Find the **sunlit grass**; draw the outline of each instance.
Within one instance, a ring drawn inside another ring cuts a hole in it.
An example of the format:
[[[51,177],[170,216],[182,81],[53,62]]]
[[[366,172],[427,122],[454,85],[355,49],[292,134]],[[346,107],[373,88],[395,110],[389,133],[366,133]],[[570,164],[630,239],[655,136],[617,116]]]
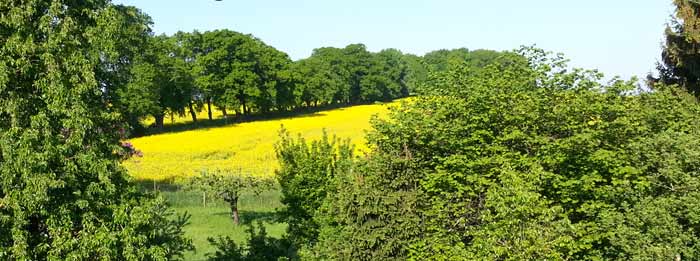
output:
[[[190,215],[189,225],[185,226],[185,236],[193,240],[196,250],[185,253],[184,260],[206,260],[205,254],[214,252],[216,248],[208,242],[208,238],[216,238],[220,236],[230,236],[237,244],[246,245],[249,236],[245,231],[250,224],[258,225],[259,221],[264,225],[269,236],[276,238],[281,238],[286,228],[286,224],[277,222],[275,214],[276,210],[282,207],[279,200],[280,190],[266,191],[259,195],[244,193],[239,200],[239,209],[241,217],[241,225],[234,225],[230,216],[231,212],[230,207],[224,202],[220,200],[209,200],[206,207],[202,204],[201,193],[182,191],[165,191],[161,193],[177,213]]]
[[[396,103],[365,105],[330,110],[291,118],[240,123],[221,127],[155,135],[138,138],[131,140],[134,146],[143,152],[143,157],[134,157],[123,164],[136,180],[179,180],[197,174],[203,170],[210,169],[247,173],[260,176],[271,176],[277,166],[273,145],[278,139],[279,130],[283,126],[294,135],[301,134],[304,138],[312,139],[321,137],[324,129],[331,135],[350,139],[361,150],[365,149],[364,132],[370,129],[370,117],[376,114],[381,117],[387,113],[388,107]],[[186,119],[179,119],[175,122],[186,121]]]

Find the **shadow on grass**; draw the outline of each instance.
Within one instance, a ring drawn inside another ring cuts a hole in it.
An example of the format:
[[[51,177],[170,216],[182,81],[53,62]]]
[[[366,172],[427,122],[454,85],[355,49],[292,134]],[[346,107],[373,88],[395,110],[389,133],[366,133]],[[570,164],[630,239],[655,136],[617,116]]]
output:
[[[278,217],[274,211],[265,211],[243,210],[239,210],[239,219],[240,225],[247,225],[260,222],[273,223],[277,223],[278,221],[277,217]],[[231,211],[222,211],[212,215],[219,216],[231,217]]]
[[[246,233],[249,239],[246,244],[238,244],[231,238],[227,236],[215,238],[208,238],[209,243],[216,248],[215,252],[207,254],[208,260],[276,260],[299,260],[297,250],[288,238],[274,238],[269,236],[264,226],[260,221],[255,224],[247,224]]]
[[[156,191],[165,192],[173,192],[182,191],[182,186],[174,182],[174,180],[159,181],[151,180],[136,180],[132,182],[142,191],[145,192],[152,192]]]
[[[333,104],[329,105],[312,107],[305,107],[293,111],[275,112],[264,114],[240,115],[214,119],[210,120],[207,118],[200,119],[196,122],[191,122],[168,124],[161,129],[155,128],[147,128],[139,133],[135,133],[132,138],[142,137],[147,136],[165,133],[170,133],[201,129],[206,129],[226,126],[236,124],[248,122],[272,120],[278,120],[292,118],[319,117],[326,115],[318,112],[342,108],[345,108],[363,104]]]

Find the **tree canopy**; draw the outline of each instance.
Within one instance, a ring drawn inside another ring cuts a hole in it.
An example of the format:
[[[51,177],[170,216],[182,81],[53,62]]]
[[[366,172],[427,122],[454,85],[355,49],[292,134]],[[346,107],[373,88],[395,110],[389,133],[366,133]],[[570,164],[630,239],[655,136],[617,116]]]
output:
[[[659,74],[657,78],[649,76],[651,82],[660,82],[666,84],[676,84],[686,89],[697,96],[700,95],[700,55],[697,50],[700,48],[700,3],[689,0],[673,0],[676,7],[675,14],[665,31],[665,40],[661,57],[662,61],[657,66]]]
[[[405,54],[395,49],[386,49],[375,53],[369,52],[364,44],[351,44],[343,48],[323,47],[315,49],[310,57],[292,62],[287,55],[253,36],[225,29],[205,32],[179,32],[171,36],[154,36],[147,27],[151,19],[136,10],[127,9],[134,18],[121,24],[132,29],[121,33],[121,38],[131,39],[118,47],[127,49],[137,45],[143,52],[125,52],[119,72],[123,80],[108,89],[107,96],[133,128],[140,129],[140,121],[147,117],[155,117],[155,127],[162,127],[165,116],[190,114],[193,120],[197,122],[197,114],[206,109],[209,119],[213,118],[212,110],[221,110],[224,117],[249,115],[281,112],[318,106],[363,104],[381,101],[387,101],[420,93],[420,88],[427,83],[429,74],[444,72],[450,68],[464,64],[475,67],[483,66],[498,56],[499,52],[483,50],[470,51],[464,48],[451,50],[439,50],[420,56]]]
[[[322,196],[321,207],[305,219],[317,225],[305,231],[317,231],[299,253],[310,259],[402,260],[407,259],[521,260],[542,259],[570,260],[645,259],[696,259],[698,243],[696,203],[700,200],[697,146],[700,135],[700,109],[695,98],[683,91],[668,88],[646,93],[638,89],[634,81],[614,81],[609,84],[600,84],[601,75],[594,71],[567,68],[563,57],[527,47],[518,52],[502,53],[483,66],[455,65],[443,72],[431,74],[425,93],[395,108],[388,119],[374,120],[374,129],[368,137],[372,152],[332,175],[324,175],[322,183],[334,186],[313,186],[324,191],[310,194]],[[292,168],[306,176],[316,172],[295,166],[294,161],[284,158],[282,170]],[[322,155],[307,165],[323,164]],[[281,151],[293,150],[297,146],[292,143]],[[300,153],[299,160],[312,160]],[[301,203],[285,202],[289,207]],[[305,202],[319,202],[318,197]]]
[[[106,1],[4,1],[0,3],[0,70],[0,258],[12,260],[71,260],[90,259],[145,260],[177,259],[186,250],[192,248],[191,242],[184,238],[182,228],[187,221],[186,217],[175,218],[164,202],[141,193],[131,184],[119,162],[128,150],[119,143],[125,133],[110,92],[126,86],[131,59],[139,49],[133,49],[127,43],[144,44],[138,37],[121,39],[124,35],[148,35],[148,18],[133,8],[113,5]]]
[[[225,118],[235,111],[235,116],[281,112],[317,106],[334,105],[348,105],[387,101],[411,95],[413,87],[426,80],[428,72],[437,69],[425,65],[422,57],[404,54],[395,49],[382,50],[376,53],[369,52],[363,44],[352,44],[343,48],[325,47],[315,49],[310,57],[292,62],[287,55],[252,36],[229,30],[217,30],[204,32],[179,32],[171,36],[154,36],[149,31],[127,34],[132,38],[140,40],[139,45],[146,51],[128,56],[129,64],[124,66],[126,81],[111,91],[110,99],[132,126],[138,128],[139,121],[152,115],[156,120],[155,127],[162,127],[165,115],[182,115],[189,112],[195,122],[200,111],[205,108],[211,120],[213,109],[221,110]],[[148,18],[144,17],[142,25],[150,23]],[[435,57],[432,62],[447,62]],[[467,56],[471,53],[465,49],[461,49]],[[459,64],[454,58],[450,63]]]

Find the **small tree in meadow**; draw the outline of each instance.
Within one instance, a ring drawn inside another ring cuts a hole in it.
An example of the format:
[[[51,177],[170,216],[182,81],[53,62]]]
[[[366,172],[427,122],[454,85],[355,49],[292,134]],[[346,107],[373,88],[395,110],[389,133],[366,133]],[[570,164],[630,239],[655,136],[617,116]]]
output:
[[[201,175],[192,178],[187,185],[188,189],[192,190],[201,191],[205,193],[221,199],[228,203],[231,209],[231,216],[234,224],[237,225],[240,223],[238,203],[241,194],[248,192],[258,195],[264,191],[271,189],[274,184],[274,180],[265,178],[246,175],[239,173],[227,173],[219,171],[203,171]]]

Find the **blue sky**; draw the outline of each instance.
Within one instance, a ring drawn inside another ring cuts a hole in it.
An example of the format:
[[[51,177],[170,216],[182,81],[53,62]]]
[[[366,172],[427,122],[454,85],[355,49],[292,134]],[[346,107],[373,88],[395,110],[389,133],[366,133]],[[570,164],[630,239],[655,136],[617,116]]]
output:
[[[671,0],[503,0],[499,1],[417,0],[231,0],[114,0],[120,4],[133,5],[143,10],[153,18],[155,32],[170,34],[179,31],[226,29],[252,34],[269,44],[289,54],[292,59],[306,58],[314,48],[326,46],[342,47],[351,43],[364,43],[372,52],[387,48],[396,48],[404,52],[421,55],[431,50],[465,47],[471,49],[511,50],[523,45],[533,45],[551,51],[564,53],[575,67],[597,68],[609,76],[619,75],[626,78],[636,75],[642,77],[653,70],[659,57],[663,31],[673,9]]]

